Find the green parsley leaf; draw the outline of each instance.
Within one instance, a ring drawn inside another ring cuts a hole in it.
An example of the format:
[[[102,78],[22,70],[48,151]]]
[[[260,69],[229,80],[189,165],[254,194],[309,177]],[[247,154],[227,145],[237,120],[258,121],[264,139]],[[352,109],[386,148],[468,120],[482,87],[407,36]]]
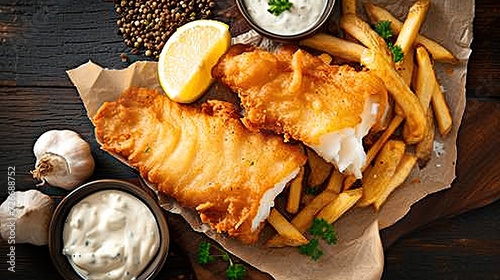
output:
[[[391,27],[391,22],[386,20],[385,21],[381,21],[377,22],[374,26],[374,30],[385,40],[387,41],[388,40],[393,36],[393,33]]]
[[[393,44],[389,42],[388,45],[388,47],[391,52],[393,56],[393,61],[397,63],[397,62],[401,62],[404,58],[404,54],[402,50],[401,46],[397,45],[393,45]]]
[[[323,252],[319,247],[319,241],[316,239],[311,239],[307,244],[299,246],[299,252],[302,254],[309,256],[314,260],[318,260],[323,254]]]
[[[216,260],[216,259],[221,259],[226,262],[228,262],[228,266],[226,270],[226,278],[229,280],[242,280],[246,274],[246,270],[244,266],[245,265],[234,263],[229,253],[225,251],[217,246],[214,246],[214,251],[218,251],[220,254],[215,255],[211,255],[212,245],[208,242],[203,241],[199,243],[197,253],[197,260],[199,264],[204,265]]]
[[[292,7],[293,3],[292,3],[287,0],[269,0],[268,3],[269,7],[268,12],[276,16],[278,16],[285,11],[290,9]]]
[[[226,278],[229,280],[239,280],[243,279],[246,273],[246,269],[245,269],[244,265],[240,264],[230,264],[227,269],[226,272]]]
[[[198,247],[197,254],[197,260],[199,264],[207,264],[212,261],[214,260],[214,258],[211,254],[210,252],[211,244],[208,242],[200,242]]]
[[[393,35],[393,33],[391,27],[391,22],[386,20],[387,21],[382,21],[378,22],[374,25],[374,29],[386,42],[388,46],[388,48],[391,52],[393,57],[393,61],[397,63],[397,62],[401,62],[404,58],[404,54],[400,46],[394,45],[390,40],[390,39]]]
[[[322,219],[315,218],[312,225],[309,230],[309,232],[313,235],[321,238],[331,245],[337,243],[337,240],[335,232],[333,228],[333,225],[327,222],[326,220]]]

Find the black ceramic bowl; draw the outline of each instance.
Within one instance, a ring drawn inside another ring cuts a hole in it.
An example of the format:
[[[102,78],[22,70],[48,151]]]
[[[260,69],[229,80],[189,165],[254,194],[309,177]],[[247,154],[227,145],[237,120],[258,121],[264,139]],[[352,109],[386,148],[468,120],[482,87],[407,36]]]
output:
[[[262,26],[253,19],[248,10],[245,4],[245,0],[236,0],[237,7],[244,18],[249,25],[256,31],[260,34],[271,39],[284,42],[295,42],[313,35],[323,27],[331,15],[332,15],[335,3],[335,0],[326,0],[326,4],[324,9],[317,20],[311,25],[299,33],[295,33],[292,35],[281,34],[277,32],[269,30]],[[293,0],[289,1],[293,3]],[[312,0],[315,1],[320,1],[318,0]]]
[[[58,205],[51,219],[49,237],[49,249],[52,260],[58,271],[65,279],[77,280],[84,279],[79,273],[75,271],[65,255],[62,254],[63,250],[63,232],[65,221],[73,206],[84,198],[99,191],[110,190],[114,190],[123,191],[137,198],[147,206],[155,218],[157,223],[160,235],[160,241],[158,250],[155,256],[136,279],[151,279],[160,271],[164,264],[168,253],[169,243],[169,233],[166,221],[161,208],[158,205],[152,193],[136,185],[124,181],[116,180],[98,180],[87,183],[77,188],[67,195]]]

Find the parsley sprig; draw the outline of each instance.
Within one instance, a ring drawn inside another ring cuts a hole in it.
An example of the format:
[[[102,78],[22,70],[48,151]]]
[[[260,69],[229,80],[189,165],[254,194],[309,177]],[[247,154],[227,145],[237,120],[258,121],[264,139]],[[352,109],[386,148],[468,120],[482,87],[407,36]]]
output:
[[[404,54],[402,50],[401,46],[397,45],[394,45],[390,42],[389,41],[388,46],[389,49],[392,53],[393,57],[393,61],[396,62],[401,62],[404,58]]]
[[[397,62],[401,62],[404,58],[404,54],[400,46],[392,44],[391,38],[393,37],[393,32],[391,28],[391,21],[383,20],[385,21],[380,21],[378,22],[374,25],[374,29],[386,42],[390,51],[391,51],[393,57],[393,61],[397,63]]]
[[[323,255],[323,251],[319,247],[319,239],[323,239],[327,244],[332,245],[337,243],[336,235],[332,225],[326,221],[327,220],[315,218],[312,225],[309,230],[309,233],[314,236],[308,243],[299,247],[299,253],[310,256],[313,260],[317,260]]]
[[[332,225],[325,220],[323,219],[319,219],[315,218],[311,227],[308,231],[314,236],[316,236],[321,238],[326,241],[328,245],[336,244],[337,240],[335,232]]]
[[[317,260],[323,255],[323,251],[319,248],[319,243],[318,239],[313,238],[308,243],[299,247],[299,252],[302,254],[310,256],[313,260]]]
[[[198,263],[204,265],[214,261],[218,258],[220,258],[224,261],[228,262],[228,266],[226,270],[226,278],[229,280],[242,280],[246,274],[246,270],[244,265],[234,262],[228,253],[222,249],[216,246],[213,246],[208,242],[203,241],[199,243],[197,254],[197,259]],[[212,254],[212,248],[218,252],[218,254]]]
[[[290,9],[292,7],[293,3],[292,3],[287,0],[269,0],[268,3],[269,7],[268,12],[276,16],[278,16],[285,11]]]

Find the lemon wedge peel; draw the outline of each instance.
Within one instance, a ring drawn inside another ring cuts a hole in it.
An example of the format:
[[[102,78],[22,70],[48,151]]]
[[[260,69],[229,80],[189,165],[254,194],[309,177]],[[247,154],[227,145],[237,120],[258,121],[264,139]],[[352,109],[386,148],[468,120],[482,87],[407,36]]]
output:
[[[167,41],[160,54],[158,62],[158,77],[161,86],[169,98],[180,103],[190,103],[199,99],[212,83],[211,69],[228,49],[231,43],[231,37],[228,25],[222,22],[214,20],[196,20],[179,27]]]

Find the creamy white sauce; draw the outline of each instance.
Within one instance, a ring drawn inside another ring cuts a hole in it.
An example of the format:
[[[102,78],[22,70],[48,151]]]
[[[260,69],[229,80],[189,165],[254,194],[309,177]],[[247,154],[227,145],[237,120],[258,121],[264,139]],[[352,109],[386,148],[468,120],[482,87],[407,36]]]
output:
[[[280,35],[293,35],[300,34],[319,21],[319,19],[326,7],[326,0],[288,0],[293,4],[291,8],[285,11],[278,16],[273,15],[272,13],[268,12],[269,7],[268,0],[245,0],[244,2],[249,14],[256,24],[269,32]]]
[[[338,169],[341,172],[354,175],[358,179],[362,177],[362,173],[361,170],[366,160],[366,154],[364,150],[362,141],[363,137],[367,135],[370,129],[375,122],[378,114],[379,104],[368,99],[361,117],[362,121],[353,128],[346,128],[336,132],[323,135],[320,139],[320,145],[305,144],[313,149],[322,157],[327,161],[333,163]]]
[[[79,202],[71,209],[64,226],[63,235],[64,248],[62,253],[67,256],[69,261],[75,270],[89,279],[135,279],[144,269],[156,254],[159,248],[160,234],[156,220],[149,208],[137,198],[125,192],[117,190],[103,190],[90,195]]]

